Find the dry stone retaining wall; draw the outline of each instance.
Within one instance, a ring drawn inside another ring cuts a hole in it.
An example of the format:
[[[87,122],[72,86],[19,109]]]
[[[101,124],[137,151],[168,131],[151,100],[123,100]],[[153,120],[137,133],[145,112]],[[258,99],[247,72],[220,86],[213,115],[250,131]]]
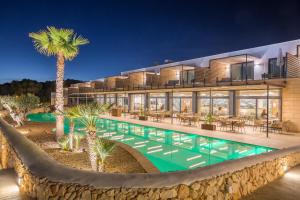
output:
[[[248,194],[283,175],[284,171],[300,163],[300,147],[295,147],[265,154],[222,163],[212,166],[186,171],[169,173],[137,174],[105,174],[79,170],[68,168],[49,158],[46,153],[42,151],[34,144],[0,119],[1,135],[0,139],[1,145],[0,162],[3,168],[13,167],[20,178],[20,191],[25,199],[81,199],[85,200],[104,199],[135,199],[142,200],[147,199],[151,200],[162,199],[203,199],[212,200],[237,199]]]

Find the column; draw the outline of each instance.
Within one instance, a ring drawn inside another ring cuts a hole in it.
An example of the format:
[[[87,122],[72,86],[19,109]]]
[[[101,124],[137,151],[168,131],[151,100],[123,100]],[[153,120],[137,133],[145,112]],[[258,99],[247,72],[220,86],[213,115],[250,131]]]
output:
[[[144,96],[144,108],[145,112],[147,110],[149,110],[149,100],[150,96],[149,93],[145,93]]]
[[[128,111],[129,113],[132,109],[132,94],[128,94]]]
[[[103,93],[104,103],[105,105],[107,101],[106,96],[108,95],[104,94]]]
[[[198,92],[194,91],[192,93],[192,111],[193,113],[197,113],[197,93]]]
[[[236,107],[236,92],[234,91],[229,91],[229,116],[236,116],[237,112],[235,111],[237,110]]]
[[[170,92],[166,92],[165,95],[165,109],[166,111],[170,111]]]
[[[117,107],[117,99],[118,101],[117,92],[115,95],[115,104]]]

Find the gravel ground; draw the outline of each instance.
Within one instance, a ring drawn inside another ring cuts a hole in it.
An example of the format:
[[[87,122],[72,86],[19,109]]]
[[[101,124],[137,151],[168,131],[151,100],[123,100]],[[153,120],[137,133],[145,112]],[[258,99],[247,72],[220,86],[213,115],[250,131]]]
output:
[[[79,169],[87,170],[91,170],[87,152],[73,152],[65,151],[61,150],[55,141],[54,133],[53,135],[52,130],[56,125],[53,123],[26,122],[22,127],[17,128],[21,133],[25,135],[43,149],[53,158],[59,162],[67,166]],[[120,147],[116,146],[113,151],[111,156],[107,158],[105,168],[105,172],[116,173],[146,173],[139,163],[125,150]],[[84,150],[87,148],[85,139],[83,139],[80,148]]]

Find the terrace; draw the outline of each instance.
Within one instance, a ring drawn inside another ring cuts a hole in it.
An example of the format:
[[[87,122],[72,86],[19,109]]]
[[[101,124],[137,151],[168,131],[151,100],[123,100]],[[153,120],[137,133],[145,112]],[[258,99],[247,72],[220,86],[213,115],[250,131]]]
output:
[[[296,146],[300,143],[300,138],[299,134],[291,132],[287,133],[283,131],[284,134],[279,134],[279,132],[274,130],[270,128],[267,138],[266,125],[262,128],[253,126],[253,124],[249,124],[245,126],[242,130],[235,127],[232,130],[230,124],[226,130],[221,127],[219,122],[215,122],[216,130],[212,131],[208,130],[200,129],[200,124],[204,124],[204,121],[200,121],[199,123],[181,123],[180,119],[167,117],[162,118],[162,120],[157,121],[157,118],[148,118],[148,120],[140,120],[132,115],[124,114],[120,117],[115,117],[111,115],[101,115],[103,118],[127,122],[146,126],[155,127],[168,130],[181,131],[179,132],[190,133],[210,137],[251,144],[256,145],[265,146],[273,148],[281,149]]]

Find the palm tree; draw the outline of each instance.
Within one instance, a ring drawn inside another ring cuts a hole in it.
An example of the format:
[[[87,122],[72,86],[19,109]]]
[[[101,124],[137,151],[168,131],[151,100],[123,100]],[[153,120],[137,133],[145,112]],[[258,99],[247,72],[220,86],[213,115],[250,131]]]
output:
[[[94,152],[97,128],[97,123],[99,119],[98,115],[102,114],[107,111],[110,107],[111,106],[106,104],[102,105],[93,104],[90,104],[86,105],[79,105],[78,108],[78,115],[80,116],[78,119],[83,125],[85,127],[88,149],[89,158],[91,163],[92,169],[97,172],[97,155],[95,151]]]
[[[47,30],[42,30],[36,33],[30,33],[29,37],[33,39],[33,44],[37,51],[44,55],[51,56],[56,56],[57,60],[56,89],[55,105],[57,114],[56,125],[56,134],[57,138],[58,138],[64,135],[64,117],[62,113],[64,106],[63,84],[64,78],[64,70],[65,60],[71,60],[75,58],[79,53],[79,46],[84,45],[89,43],[89,41],[81,36],[76,34],[72,29],[66,29],[60,28],[60,29],[53,27],[47,27]]]
[[[100,172],[104,172],[105,168],[105,161],[108,156],[110,156],[111,153],[115,146],[115,144],[110,141],[106,140],[102,138],[98,138],[95,143],[94,150],[98,156],[99,157],[98,161],[99,165],[98,164],[98,169]]]

